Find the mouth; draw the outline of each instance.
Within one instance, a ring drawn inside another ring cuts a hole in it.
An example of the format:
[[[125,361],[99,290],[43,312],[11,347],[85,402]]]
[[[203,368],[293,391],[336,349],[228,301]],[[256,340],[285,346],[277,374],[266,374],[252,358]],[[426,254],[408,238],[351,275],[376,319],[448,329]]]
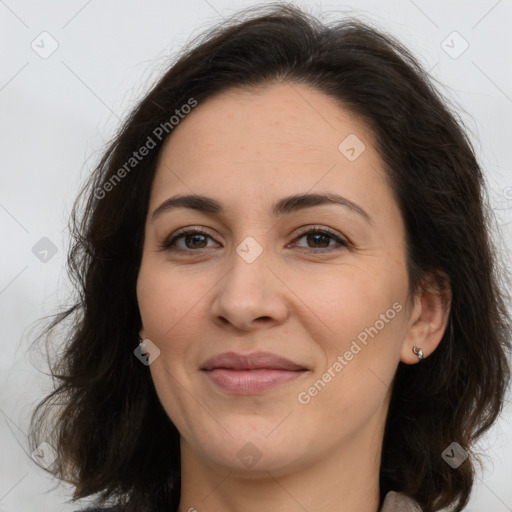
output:
[[[249,395],[262,393],[296,379],[300,377],[309,371],[306,367],[274,354],[261,352],[245,355],[230,352],[219,355],[206,361],[201,368],[202,372],[215,386],[228,393],[238,395]]]

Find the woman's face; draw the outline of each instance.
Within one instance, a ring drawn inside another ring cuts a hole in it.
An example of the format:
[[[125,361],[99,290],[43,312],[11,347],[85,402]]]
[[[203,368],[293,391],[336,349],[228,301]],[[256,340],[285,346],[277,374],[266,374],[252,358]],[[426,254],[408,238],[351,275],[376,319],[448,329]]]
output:
[[[140,334],[161,351],[149,367],[161,403],[181,434],[182,457],[246,474],[272,470],[274,477],[332,457],[349,456],[356,472],[361,454],[380,447],[393,377],[400,359],[410,363],[417,359],[406,344],[411,318],[406,307],[408,287],[404,224],[367,126],[327,96],[303,85],[277,84],[259,90],[233,89],[198,105],[175,129],[163,148],[151,192],[137,292],[143,324]],[[158,209],[169,197],[200,195],[209,200],[190,200]],[[311,195],[339,197],[335,202],[307,197]],[[250,358],[261,351],[268,355]],[[184,234],[199,229],[202,234]]]

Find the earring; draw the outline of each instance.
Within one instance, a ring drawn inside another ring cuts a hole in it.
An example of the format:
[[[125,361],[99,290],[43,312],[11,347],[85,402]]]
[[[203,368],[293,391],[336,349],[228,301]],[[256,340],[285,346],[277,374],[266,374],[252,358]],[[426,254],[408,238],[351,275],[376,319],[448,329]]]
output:
[[[424,357],[423,351],[422,349],[415,346],[414,346],[412,350],[417,356],[420,362]]]

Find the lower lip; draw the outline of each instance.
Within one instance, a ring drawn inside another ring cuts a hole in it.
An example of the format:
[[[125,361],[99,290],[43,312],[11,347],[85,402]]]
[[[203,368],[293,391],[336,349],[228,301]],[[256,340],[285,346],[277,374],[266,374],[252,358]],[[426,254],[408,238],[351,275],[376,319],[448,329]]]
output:
[[[269,390],[299,377],[304,374],[306,370],[297,371],[266,369],[244,370],[236,370],[221,368],[205,371],[205,375],[217,386],[224,391],[232,394],[243,395],[248,395],[255,394]]]

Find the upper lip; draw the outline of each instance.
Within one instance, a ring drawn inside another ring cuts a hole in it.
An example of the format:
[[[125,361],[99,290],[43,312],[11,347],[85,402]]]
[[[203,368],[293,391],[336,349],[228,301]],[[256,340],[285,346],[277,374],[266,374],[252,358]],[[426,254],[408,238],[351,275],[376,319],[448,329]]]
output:
[[[205,370],[211,370],[221,368],[237,370],[271,369],[295,371],[300,370],[306,370],[306,368],[283,357],[269,352],[257,352],[249,354],[243,354],[232,352],[226,352],[213,357],[204,362],[200,369]]]

